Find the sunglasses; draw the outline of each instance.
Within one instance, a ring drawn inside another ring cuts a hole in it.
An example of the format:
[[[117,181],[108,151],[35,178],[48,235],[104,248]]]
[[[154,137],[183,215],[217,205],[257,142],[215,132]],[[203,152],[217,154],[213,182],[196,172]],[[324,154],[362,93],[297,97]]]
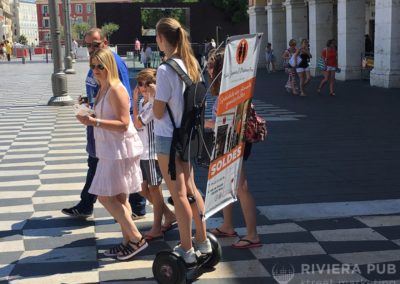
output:
[[[139,81],[138,84],[139,87],[148,86],[151,84],[153,83],[148,81],[149,82],[145,82]]]
[[[91,48],[99,48],[102,43],[103,42],[93,42],[91,43],[84,43],[84,47]]]
[[[105,69],[104,65],[100,64],[94,65],[96,64],[90,64],[90,68],[93,70],[96,68],[100,70],[104,70]]]

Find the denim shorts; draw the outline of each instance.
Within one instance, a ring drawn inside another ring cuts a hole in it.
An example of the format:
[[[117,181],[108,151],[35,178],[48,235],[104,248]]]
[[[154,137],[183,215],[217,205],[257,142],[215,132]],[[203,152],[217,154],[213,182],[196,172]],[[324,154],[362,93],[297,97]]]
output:
[[[170,149],[172,141],[172,137],[157,136],[156,134],[155,138],[156,152],[158,154],[169,155],[170,153]]]

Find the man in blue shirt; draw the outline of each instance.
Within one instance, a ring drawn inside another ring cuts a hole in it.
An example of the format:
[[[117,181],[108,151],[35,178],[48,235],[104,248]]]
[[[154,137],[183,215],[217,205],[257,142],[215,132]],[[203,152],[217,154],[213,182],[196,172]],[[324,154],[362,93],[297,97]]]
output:
[[[62,213],[75,217],[83,217],[85,218],[91,216],[93,212],[93,207],[96,200],[96,196],[88,192],[95,174],[97,166],[98,158],[96,158],[94,135],[92,126],[87,126],[87,143],[86,150],[88,154],[88,170],[85,184],[81,194],[81,200],[77,205],[70,208],[66,208],[62,209]],[[108,43],[106,37],[100,28],[92,28],[85,36],[85,44],[90,55],[99,48],[107,48]],[[138,219],[143,218],[145,214],[145,199],[137,193],[130,195],[129,199],[132,209],[132,219]],[[131,109],[132,111],[132,95],[127,67],[121,57],[114,53],[114,57],[116,61],[120,80],[127,90],[130,97]],[[99,86],[93,76],[93,70],[90,68],[86,78],[86,91],[88,102],[92,108]]]

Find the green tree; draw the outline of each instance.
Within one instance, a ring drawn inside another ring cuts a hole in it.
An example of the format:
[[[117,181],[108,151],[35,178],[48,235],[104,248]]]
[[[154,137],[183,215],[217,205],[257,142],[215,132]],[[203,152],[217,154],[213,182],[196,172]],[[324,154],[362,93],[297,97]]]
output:
[[[84,22],[80,23],[77,23],[73,24],[72,28],[73,32],[72,33],[72,37],[75,38],[83,39],[84,36],[90,28],[90,26],[88,23]]]
[[[111,22],[109,23],[105,23],[101,28],[104,33],[107,37],[109,42],[110,42],[111,36],[113,33],[119,30],[119,25]]]
[[[233,23],[238,23],[246,20],[247,22],[248,18],[247,12],[248,6],[248,0],[211,0],[214,6],[224,11],[225,13],[230,19]]]
[[[24,45],[27,45],[28,44],[28,40],[27,39],[24,35],[20,35],[18,39],[18,42]]]

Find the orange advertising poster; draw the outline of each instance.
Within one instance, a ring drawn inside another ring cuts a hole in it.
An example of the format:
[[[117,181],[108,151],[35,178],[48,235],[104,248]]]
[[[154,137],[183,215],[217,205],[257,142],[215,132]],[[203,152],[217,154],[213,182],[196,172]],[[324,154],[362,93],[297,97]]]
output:
[[[220,90],[217,102],[215,127],[214,132],[215,144],[211,156],[211,161],[208,174],[207,188],[205,200],[205,218],[210,217],[230,203],[236,201],[236,197],[240,171],[245,147],[244,134],[248,109],[250,105],[254,90],[260,47],[261,34],[253,34],[251,35],[242,35],[229,37],[225,49]]]

